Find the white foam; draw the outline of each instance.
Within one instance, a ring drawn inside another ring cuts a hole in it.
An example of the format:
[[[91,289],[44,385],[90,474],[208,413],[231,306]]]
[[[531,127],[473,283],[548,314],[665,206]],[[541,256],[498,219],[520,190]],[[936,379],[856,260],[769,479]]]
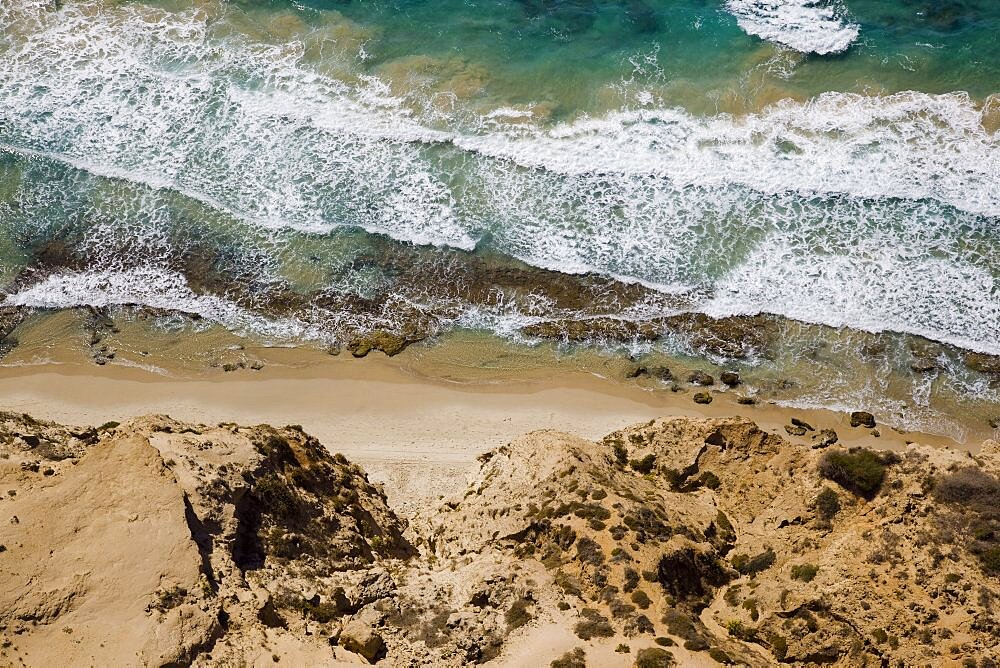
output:
[[[1000,352],[997,287],[1000,259],[984,250],[997,247],[1000,208],[1000,135],[985,132],[980,110],[965,93],[933,95],[910,91],[882,97],[829,92],[805,103],[786,101],[753,115],[697,117],[678,109],[651,108],[583,119],[546,129],[512,107],[487,112],[478,130],[440,129],[414,114],[377,79],[359,76],[349,84],[321,74],[304,64],[302,45],[293,39],[277,46],[219,34],[199,11],[163,12],[132,3],[100,10],[81,0],[53,13],[45,3],[12,2],[1,6],[0,113],[6,145],[23,154],[58,160],[82,170],[185,194],[255,225],[322,233],[340,225],[356,225],[410,242],[471,248],[485,231],[499,250],[538,266],[569,272],[594,271],[673,293],[690,293],[692,306],[719,315],[768,311],[810,322],[912,332],[987,352]],[[331,315],[334,326],[354,326]]]
[[[292,318],[268,319],[252,313],[221,297],[194,293],[180,274],[153,267],[140,268],[124,270],[100,270],[52,274],[32,285],[5,297],[3,304],[10,307],[27,307],[48,309],[71,308],[83,306],[102,307],[132,305],[181,312],[199,316],[238,332],[244,332],[275,339],[321,339],[321,333],[302,321]]]
[[[842,19],[843,9],[829,0],[727,0],[726,7],[736,18],[739,26],[745,33],[784,45],[803,53],[829,54],[845,51],[858,37],[860,26]]]

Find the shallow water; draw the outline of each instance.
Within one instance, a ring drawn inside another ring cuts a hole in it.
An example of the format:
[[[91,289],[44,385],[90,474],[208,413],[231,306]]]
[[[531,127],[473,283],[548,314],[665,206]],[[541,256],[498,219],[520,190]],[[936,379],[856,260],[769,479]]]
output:
[[[959,351],[942,347],[933,377],[911,372],[912,341],[930,341],[1000,355],[1000,39],[1000,5],[986,0],[723,1],[573,0],[341,2],[120,2],[15,0],[0,7],[0,254],[9,307],[44,308],[137,304],[186,312],[268,340],[330,343],[374,327],[438,332],[458,325],[522,339],[520,328],[555,318],[611,316],[646,322],[687,310],[718,317],[770,313],[805,324],[785,326],[779,351],[741,359],[746,371],[795,382],[797,400],[850,407],[892,397],[885,409],[926,421],[997,401],[997,384],[964,368]],[[660,343],[620,342],[634,354],[713,355],[667,330]],[[884,332],[897,354],[878,364],[857,363],[857,349]],[[582,300],[551,288],[576,275]]]

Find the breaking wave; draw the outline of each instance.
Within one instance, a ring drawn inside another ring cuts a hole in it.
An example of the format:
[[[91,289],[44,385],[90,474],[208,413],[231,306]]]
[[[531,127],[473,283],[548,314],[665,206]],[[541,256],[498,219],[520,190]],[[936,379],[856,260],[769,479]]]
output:
[[[91,173],[178,192],[258,227],[320,236],[338,227],[357,227],[415,244],[488,249],[566,273],[596,272],[699,297],[694,307],[712,315],[770,312],[813,323],[915,333],[986,352],[1000,353],[1000,259],[994,251],[1000,241],[1000,141],[984,129],[982,111],[968,95],[907,92],[882,97],[829,92],[804,103],[786,101],[750,116],[697,116],[678,109],[623,111],[551,126],[521,118],[507,125],[487,111],[479,125],[424,118],[384,82],[364,74],[328,75],[307,58],[315,31],[275,44],[251,38],[225,22],[226,7],[169,12],[131,4],[97,11],[81,1],[54,13],[41,3],[17,2],[1,7],[0,141],[12,152],[59,161]],[[822,53],[841,49],[853,29],[827,7],[812,2],[733,2],[730,9],[785,26],[790,47]],[[82,274],[49,281],[10,298],[33,304],[114,303],[137,288],[121,276]],[[225,322],[241,321],[224,303],[204,302],[175,288],[139,296],[145,303],[176,300]],[[786,15],[799,17],[800,30],[787,29]],[[166,275],[150,284],[173,285]]]
[[[744,32],[791,48],[802,53],[814,53],[822,55],[843,52],[857,39],[861,26],[844,20],[842,8],[828,0],[728,0],[726,6],[737,19],[737,23]]]

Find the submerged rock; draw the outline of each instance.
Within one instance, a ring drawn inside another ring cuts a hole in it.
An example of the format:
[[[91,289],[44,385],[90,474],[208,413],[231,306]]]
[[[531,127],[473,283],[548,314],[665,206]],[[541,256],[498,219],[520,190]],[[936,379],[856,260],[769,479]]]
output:
[[[660,337],[659,329],[653,323],[637,323],[630,320],[608,317],[597,317],[586,319],[564,319],[541,322],[523,327],[520,331],[525,335],[539,338],[560,339],[575,343],[593,340],[602,340],[626,342],[636,340],[653,341]]]
[[[721,381],[726,385],[730,387],[735,387],[741,384],[741,378],[739,373],[734,371],[723,371],[720,376]]]
[[[710,386],[714,384],[715,380],[713,376],[701,370],[695,370],[689,374],[687,381],[692,384],[704,386]]]
[[[994,375],[995,374],[1000,375],[1000,356],[996,356],[975,352],[970,352],[965,355],[965,363],[968,368],[979,373]]]

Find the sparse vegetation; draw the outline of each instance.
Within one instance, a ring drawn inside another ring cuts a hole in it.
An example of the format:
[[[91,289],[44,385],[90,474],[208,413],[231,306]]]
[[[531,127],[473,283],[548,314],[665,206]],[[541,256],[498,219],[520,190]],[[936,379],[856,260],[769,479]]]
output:
[[[950,504],[958,512],[959,526],[964,527],[968,537],[966,548],[978,558],[984,571],[993,574],[1000,574],[1000,480],[972,466],[959,469],[938,477],[933,486],[933,495],[939,501]]]
[[[811,582],[815,577],[819,570],[819,567],[813,564],[805,564],[793,565],[791,569],[792,578],[806,583]]]
[[[581,619],[574,627],[574,631],[577,636],[583,640],[601,637],[605,638],[614,636],[615,632],[608,619],[599,613],[596,609],[590,608],[583,608],[580,613]]]
[[[565,653],[559,658],[550,663],[550,668],[586,668],[585,653],[583,649],[579,647]]]
[[[776,561],[776,553],[769,547],[761,553],[755,556],[751,557],[745,554],[738,554],[734,556],[731,562],[733,567],[743,575],[747,575],[752,576],[769,568]]]
[[[178,606],[182,603],[187,595],[187,590],[179,586],[174,586],[169,588],[160,590],[156,592],[156,599],[149,607],[160,612],[165,612]]]
[[[676,664],[673,655],[669,651],[656,647],[658,648],[644,648],[637,653],[634,668],[670,668]]]
[[[520,598],[514,602],[505,614],[505,621],[509,630],[513,630],[522,627],[532,620],[532,615],[528,609],[531,602],[524,598]]]
[[[780,661],[784,660],[787,655],[788,647],[788,642],[784,637],[773,633],[768,639],[771,650],[776,659]]]
[[[651,472],[655,466],[656,460],[656,456],[653,454],[648,454],[641,459],[631,459],[629,462],[630,467],[636,471],[643,474],[647,474]]]

